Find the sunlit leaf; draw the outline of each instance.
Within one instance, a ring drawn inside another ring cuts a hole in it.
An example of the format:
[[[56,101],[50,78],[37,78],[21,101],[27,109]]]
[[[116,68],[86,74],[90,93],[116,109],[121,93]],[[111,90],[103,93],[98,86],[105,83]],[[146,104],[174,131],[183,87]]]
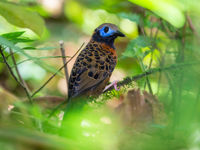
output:
[[[25,33],[25,31],[22,31],[18,32],[11,32],[3,34],[1,36],[8,39],[14,39],[18,37],[19,37]]]
[[[35,62],[35,59],[31,56],[23,51],[20,47],[16,46],[13,42],[10,41],[5,38],[4,39],[1,35],[0,37],[0,45],[4,45],[3,46],[11,48],[14,52],[18,52],[25,56],[25,57],[34,61],[34,63],[40,66],[44,69],[48,71],[53,73],[57,72],[57,69],[52,66],[49,65],[40,60],[36,60]],[[60,75],[61,75],[61,73],[57,73]]]
[[[3,34],[1,36],[16,44],[17,43],[34,42],[33,41],[35,40],[30,39],[27,37],[19,37],[25,33],[26,32],[22,31],[20,32],[11,32]]]
[[[12,40],[13,43],[24,43],[36,41],[31,39],[24,37],[20,38],[17,38]]]
[[[28,28],[30,29],[40,36],[42,35],[45,28],[44,22],[43,20],[37,13],[30,11],[26,8],[25,7],[16,5],[11,3],[1,2],[0,3],[0,15],[1,15],[10,23],[16,26],[23,28]]]
[[[179,28],[183,26],[185,21],[184,13],[183,12],[178,5],[178,4],[173,1],[167,0],[128,0],[131,1],[131,2],[148,9],[152,11],[156,14],[169,22],[176,27]]]

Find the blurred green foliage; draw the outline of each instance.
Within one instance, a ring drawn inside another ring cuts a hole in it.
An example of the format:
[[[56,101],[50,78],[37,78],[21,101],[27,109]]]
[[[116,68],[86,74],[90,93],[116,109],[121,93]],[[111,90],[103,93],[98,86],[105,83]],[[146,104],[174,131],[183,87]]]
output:
[[[2,2],[0,2],[0,14],[9,22],[14,25],[24,28],[28,28],[32,30],[40,36],[42,35],[45,27],[44,24],[44,22],[41,17],[34,12],[29,11],[24,7],[18,6],[13,4]],[[24,19],[25,18],[27,19]]]
[[[0,40],[1,50],[5,56],[8,63],[16,76],[17,74],[9,49],[13,50],[17,65],[23,79],[27,82],[31,95],[45,83],[53,73],[57,72],[58,76],[34,96],[36,97],[52,95],[65,97],[60,86],[62,73],[58,73],[56,68],[61,67],[61,59],[57,41],[62,40],[66,41],[67,57],[76,51],[81,44],[80,43],[88,41],[94,29],[102,23],[107,22],[113,23],[119,26],[122,31],[127,35],[127,38],[117,40],[116,43],[118,58],[117,70],[121,71],[124,77],[128,78],[138,74],[144,74],[152,69],[157,69],[157,72],[136,81],[139,88],[148,91],[157,96],[159,100],[163,105],[168,121],[165,125],[154,122],[147,126],[147,130],[140,131],[135,128],[124,125],[124,121],[119,118],[120,114],[115,111],[110,111],[105,105],[110,99],[123,97],[128,88],[136,88],[132,85],[123,87],[119,92],[113,91],[103,95],[98,99],[88,103],[82,108],[76,112],[70,114],[61,122],[63,112],[60,108],[50,119],[49,116],[53,110],[45,108],[37,104],[31,105],[26,103],[27,99],[22,87],[20,87],[12,77],[7,69],[2,54],[0,57],[0,80],[1,84],[0,91],[0,146],[2,150],[27,149],[109,149],[163,150],[167,149],[181,150],[185,149],[196,150],[200,150],[200,131],[199,127],[200,123],[200,105],[199,101],[200,95],[199,77],[200,73],[199,66],[199,57],[200,13],[199,8],[200,4],[198,0],[150,0],[131,0],[127,1],[121,0],[73,0],[59,1],[14,0],[5,1],[0,2],[0,34]],[[11,105],[16,106],[11,111],[7,111],[7,105]],[[30,30],[43,37],[41,38],[36,37]],[[55,14],[49,10],[59,7],[55,10]],[[115,73],[114,77],[119,78],[119,73]],[[51,102],[43,102],[49,106]],[[53,103],[53,107],[58,104]],[[39,17],[38,12],[43,18]]]

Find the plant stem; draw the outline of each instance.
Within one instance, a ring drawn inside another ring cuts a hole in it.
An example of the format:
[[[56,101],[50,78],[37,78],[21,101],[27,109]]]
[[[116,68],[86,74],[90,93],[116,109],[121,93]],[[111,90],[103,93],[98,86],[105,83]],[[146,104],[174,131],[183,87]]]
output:
[[[32,103],[32,100],[30,95],[28,91],[24,85],[20,82],[14,74],[11,68],[6,59],[5,55],[3,53],[1,45],[0,47],[0,52],[4,61],[4,62],[6,65],[10,73],[15,80],[24,90],[27,96],[27,98],[28,98],[30,103]]]
[[[21,76],[21,75],[17,66],[17,64],[13,53],[12,49],[9,48],[9,49],[11,56],[14,66],[15,69],[17,74],[20,81],[24,86],[27,90],[29,93],[31,92],[30,91],[26,83]],[[30,95],[30,94],[29,94],[29,95]]]
[[[65,56],[64,42],[62,41],[58,42],[60,43],[60,48],[62,56],[63,63],[65,67],[64,66],[65,76],[67,89],[68,89],[68,83],[69,77],[68,70],[66,62],[66,57],[65,59],[66,54]],[[66,64],[66,65],[65,66],[65,64]],[[67,90],[67,91],[68,91],[69,90]]]
[[[200,61],[196,61],[194,62],[186,63],[182,63],[171,65],[167,67],[155,68],[149,69],[151,70],[146,71],[143,73],[136,75],[132,77],[128,77],[126,78],[122,81],[118,82],[118,86],[120,86],[118,87],[126,85],[132,82],[133,81],[135,81],[147,76],[151,75],[155,73],[165,71],[177,69],[180,69],[184,67],[191,67],[193,65],[199,65],[200,63]],[[105,92],[110,91],[115,87],[110,87],[112,88],[107,89]]]
[[[83,43],[76,53],[61,67],[45,82],[41,87],[34,92],[31,96],[32,98],[34,96],[44,88],[57,74],[57,73],[61,71],[65,66],[66,65],[75,57],[82,48],[85,43]]]

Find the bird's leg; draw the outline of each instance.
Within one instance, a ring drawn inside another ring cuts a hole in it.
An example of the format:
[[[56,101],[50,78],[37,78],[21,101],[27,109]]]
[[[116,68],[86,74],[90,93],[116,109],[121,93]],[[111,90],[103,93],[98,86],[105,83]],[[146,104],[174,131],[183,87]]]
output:
[[[103,92],[110,88],[110,87],[114,86],[114,88],[117,92],[118,91],[121,89],[117,87],[118,80],[116,80],[112,82],[112,83],[105,87],[105,90],[104,88]]]

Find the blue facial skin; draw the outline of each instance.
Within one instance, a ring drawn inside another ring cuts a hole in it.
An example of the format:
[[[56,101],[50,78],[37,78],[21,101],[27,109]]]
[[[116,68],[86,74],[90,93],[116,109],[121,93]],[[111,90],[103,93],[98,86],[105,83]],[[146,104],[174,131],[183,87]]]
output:
[[[115,32],[116,34],[116,31],[111,29],[108,27],[109,31],[108,29],[108,33],[107,31],[106,34],[104,30],[106,26],[104,26],[104,27],[100,29],[100,36],[105,37],[107,37],[113,35]]]
[[[115,48],[114,45],[114,40],[119,36],[124,37],[125,35],[119,31],[111,29],[109,26],[105,26],[100,29],[96,29],[92,37],[93,40],[97,42],[104,43],[113,48]]]

